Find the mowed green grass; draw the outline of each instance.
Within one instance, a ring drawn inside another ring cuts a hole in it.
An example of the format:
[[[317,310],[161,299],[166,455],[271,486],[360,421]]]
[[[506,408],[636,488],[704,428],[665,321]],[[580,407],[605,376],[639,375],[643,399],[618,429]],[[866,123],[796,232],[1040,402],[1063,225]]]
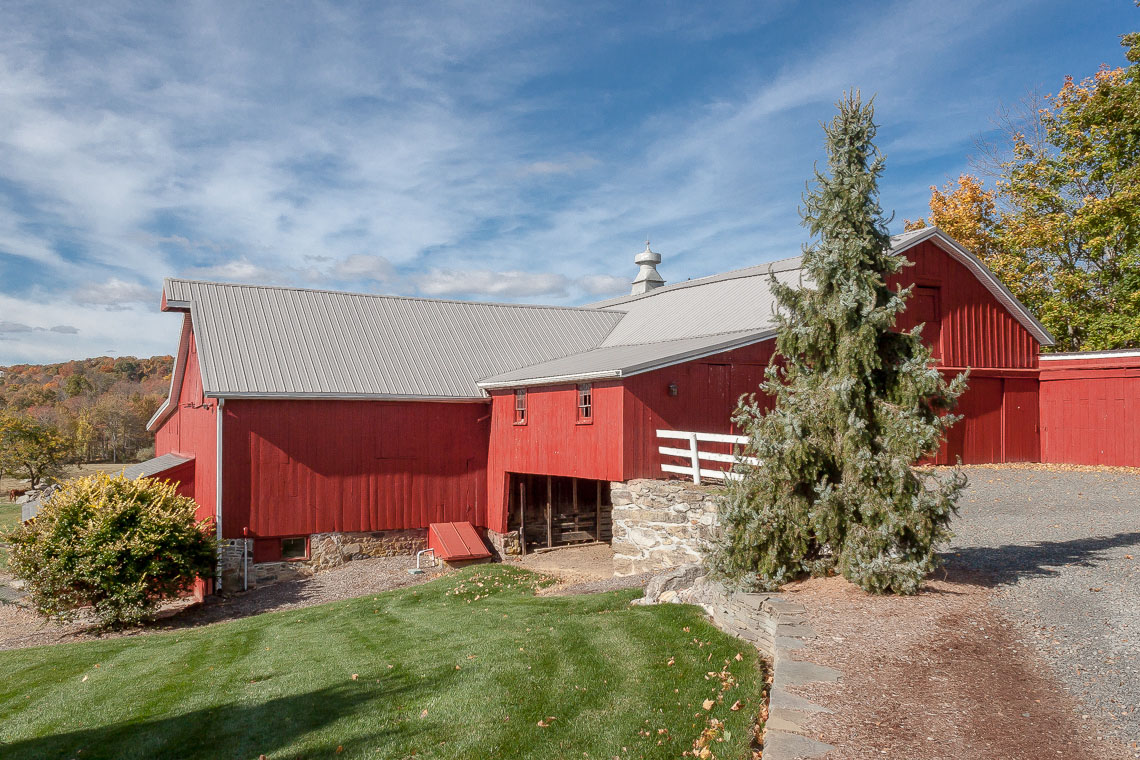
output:
[[[467,569],[413,588],[179,632],[0,652],[0,758],[26,758],[310,758],[677,758],[715,717],[725,723],[726,740],[712,745],[716,758],[747,757],[750,724],[761,706],[764,677],[754,649],[708,625],[700,608],[676,605],[629,607],[635,591],[568,597],[534,597],[541,577],[510,566],[488,565]]]

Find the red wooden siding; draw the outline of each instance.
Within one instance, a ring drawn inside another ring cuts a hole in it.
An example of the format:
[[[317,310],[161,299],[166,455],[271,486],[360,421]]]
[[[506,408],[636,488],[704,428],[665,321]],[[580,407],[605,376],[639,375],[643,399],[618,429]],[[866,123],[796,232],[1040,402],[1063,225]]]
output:
[[[899,327],[910,327],[929,318],[932,309],[941,316],[941,328],[926,327],[923,334],[927,340],[937,339],[936,353],[941,355],[943,365],[949,367],[1036,368],[1039,344],[969,270],[929,240],[904,253],[913,264],[889,280],[893,287],[917,284],[907,311],[899,319]]]
[[[180,357],[185,349],[185,369],[181,386],[177,390],[177,405],[173,413],[155,433],[155,454],[159,456],[169,453],[194,456],[192,482],[185,487],[184,495],[191,495],[199,504],[197,519],[202,520],[213,517],[216,498],[215,472],[216,468],[216,400],[204,398],[194,333],[188,332],[188,346],[179,348]]]
[[[386,401],[290,400],[230,400],[224,406],[223,532],[226,537],[239,538],[245,526],[256,537],[303,535],[322,532],[426,528],[431,522],[470,521],[478,525],[486,525],[486,458],[490,408],[486,403],[445,403]]]
[[[774,339],[703,359],[633,376],[625,380],[624,424],[625,428],[623,479],[665,477],[660,468],[663,456],[657,451],[660,445],[670,445],[656,437],[657,429],[667,429],[713,433],[736,433],[731,418],[741,394],[756,393],[774,348]],[[702,444],[702,450],[729,452],[729,447],[721,447],[716,444]],[[668,389],[671,384],[676,384],[677,396],[671,396]]]
[[[1121,466],[1140,466],[1140,355],[1108,359],[1054,360],[1042,361],[1040,410],[1042,433],[1042,462]]]
[[[527,389],[526,425],[514,425],[514,391],[492,391],[492,420],[488,461],[488,527],[501,531],[506,529],[506,514],[508,473],[527,473],[614,481],[622,480],[623,390],[620,382],[594,382],[592,389],[592,422],[578,423],[578,386],[571,384]]]

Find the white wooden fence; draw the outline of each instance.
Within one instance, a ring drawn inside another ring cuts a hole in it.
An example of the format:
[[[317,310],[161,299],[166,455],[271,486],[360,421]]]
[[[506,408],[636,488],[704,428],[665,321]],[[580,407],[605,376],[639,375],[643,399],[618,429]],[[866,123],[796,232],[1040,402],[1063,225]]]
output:
[[[701,484],[703,478],[719,480],[739,479],[741,475],[730,470],[701,467],[701,460],[712,462],[725,463],[731,466],[740,463],[755,465],[760,464],[755,457],[704,451],[699,450],[699,442],[743,445],[748,442],[747,436],[682,431],[664,430],[657,431],[657,437],[661,438],[688,441],[688,448],[660,446],[658,451],[663,455],[683,458],[688,460],[688,466],[665,463],[661,465],[663,472],[683,474],[691,477],[694,483]]]

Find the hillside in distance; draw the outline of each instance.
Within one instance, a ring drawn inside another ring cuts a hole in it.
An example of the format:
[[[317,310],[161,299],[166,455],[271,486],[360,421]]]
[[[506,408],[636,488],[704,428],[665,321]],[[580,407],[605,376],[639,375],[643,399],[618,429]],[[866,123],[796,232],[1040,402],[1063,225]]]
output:
[[[0,411],[30,416],[43,423],[53,425],[75,442],[74,461],[85,462],[101,461],[114,462],[136,461],[153,455],[153,436],[145,430],[146,423],[161,404],[169,388],[173,363],[172,356],[155,356],[147,358],[103,356],[52,364],[0,366]]]

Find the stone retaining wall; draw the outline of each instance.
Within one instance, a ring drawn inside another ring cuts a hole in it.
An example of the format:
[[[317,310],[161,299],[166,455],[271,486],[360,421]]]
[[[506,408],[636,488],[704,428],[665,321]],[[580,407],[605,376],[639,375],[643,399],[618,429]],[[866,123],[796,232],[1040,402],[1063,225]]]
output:
[[[615,574],[620,576],[637,574],[680,566],[700,561],[703,547],[716,536],[716,501],[721,487],[700,485],[678,481],[640,479],[611,484],[614,566]]]
[[[488,529],[486,533],[486,538],[492,549],[496,553],[500,559],[506,556],[521,556],[521,545],[519,537],[519,531],[516,530],[503,533],[494,530]]]

